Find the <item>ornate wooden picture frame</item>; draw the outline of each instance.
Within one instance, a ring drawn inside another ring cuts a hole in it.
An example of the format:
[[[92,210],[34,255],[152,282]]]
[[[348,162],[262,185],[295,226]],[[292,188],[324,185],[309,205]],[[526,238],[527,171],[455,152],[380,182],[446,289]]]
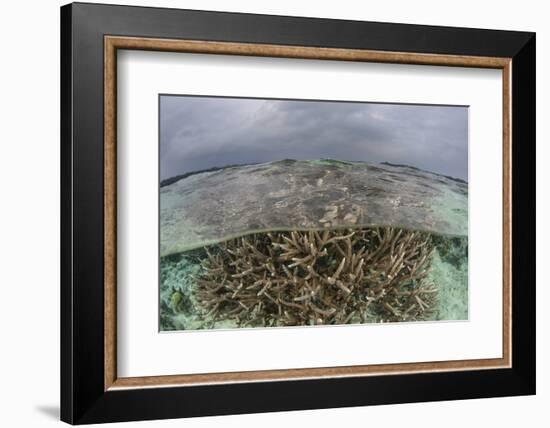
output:
[[[61,420],[74,424],[350,406],[530,394],[535,394],[535,35],[531,33],[362,22],[118,6],[75,4],[61,8],[61,132],[62,249],[61,318]],[[126,377],[117,376],[117,55],[118,50],[131,50],[365,62],[486,68],[502,70],[502,159],[486,159],[502,165],[502,241],[502,356],[498,358],[247,371],[160,376]]]

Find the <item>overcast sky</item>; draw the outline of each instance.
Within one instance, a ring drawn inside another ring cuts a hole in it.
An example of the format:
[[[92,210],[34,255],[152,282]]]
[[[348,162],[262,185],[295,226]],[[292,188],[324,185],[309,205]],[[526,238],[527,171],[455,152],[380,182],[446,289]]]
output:
[[[160,155],[161,179],[192,171],[231,164],[266,162],[281,159],[312,159],[327,158],[356,161],[401,163],[467,180],[468,176],[468,111],[466,107],[432,106],[314,101],[265,100],[257,99],[181,96],[160,96]]]

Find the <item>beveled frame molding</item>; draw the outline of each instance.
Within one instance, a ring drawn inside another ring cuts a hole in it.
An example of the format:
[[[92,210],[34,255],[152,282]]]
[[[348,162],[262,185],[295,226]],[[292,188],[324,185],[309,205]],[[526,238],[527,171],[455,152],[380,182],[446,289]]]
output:
[[[457,55],[429,54],[398,52],[260,44],[111,36],[107,34],[104,38],[104,390],[233,383],[366,376],[508,368],[512,367],[512,319],[511,310],[512,244],[511,240],[512,212],[511,196],[512,188],[511,142],[512,104],[512,58]],[[503,93],[503,219],[503,321],[502,325],[503,345],[503,358],[431,362],[295,369],[141,377],[118,378],[116,372],[116,168],[116,65],[118,49],[179,52],[186,53],[216,54],[311,59],[468,67],[502,69]]]

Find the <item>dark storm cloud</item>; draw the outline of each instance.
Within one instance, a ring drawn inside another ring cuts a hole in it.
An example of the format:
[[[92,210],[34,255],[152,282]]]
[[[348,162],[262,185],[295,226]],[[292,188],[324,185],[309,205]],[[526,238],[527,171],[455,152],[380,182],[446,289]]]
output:
[[[264,162],[287,158],[296,159],[312,159],[327,158],[356,161],[401,163],[468,180],[468,109],[464,107],[297,101],[205,97],[161,96],[160,138],[161,174],[162,179],[187,172],[201,170],[216,166]]]

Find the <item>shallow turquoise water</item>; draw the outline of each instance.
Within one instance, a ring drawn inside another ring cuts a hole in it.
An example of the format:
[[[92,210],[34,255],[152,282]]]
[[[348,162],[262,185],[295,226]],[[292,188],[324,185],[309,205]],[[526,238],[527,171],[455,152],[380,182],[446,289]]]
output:
[[[429,277],[438,287],[438,299],[437,312],[433,318],[436,320],[468,320],[468,255],[467,238],[440,238],[435,238],[438,242],[432,258],[431,267],[431,271]]]

